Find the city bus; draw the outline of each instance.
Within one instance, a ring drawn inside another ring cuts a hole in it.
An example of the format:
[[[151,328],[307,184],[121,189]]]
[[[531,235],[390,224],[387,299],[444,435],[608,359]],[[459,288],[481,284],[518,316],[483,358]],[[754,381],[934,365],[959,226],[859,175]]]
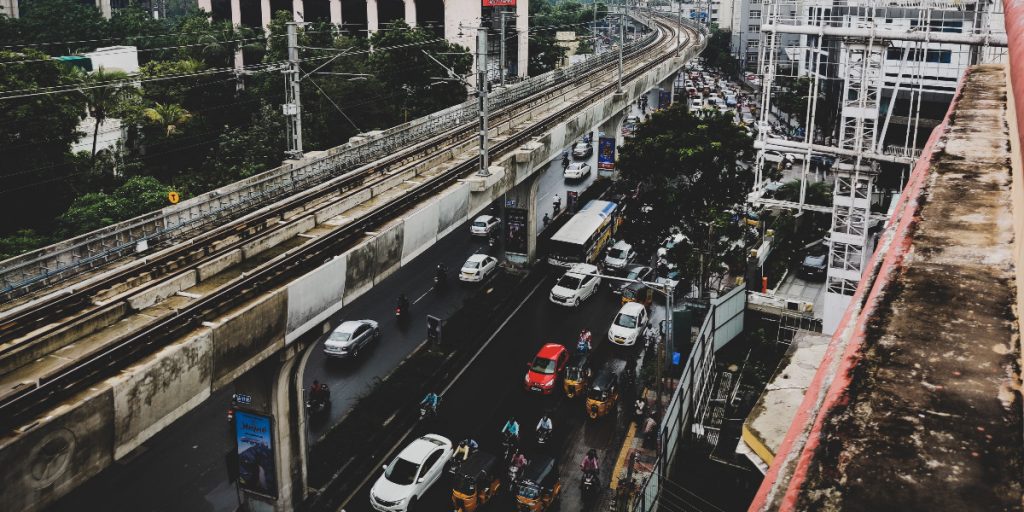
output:
[[[598,261],[604,248],[621,223],[618,205],[614,202],[599,200],[591,200],[551,237],[548,262],[553,265],[568,267],[578,263],[588,263],[593,264]]]

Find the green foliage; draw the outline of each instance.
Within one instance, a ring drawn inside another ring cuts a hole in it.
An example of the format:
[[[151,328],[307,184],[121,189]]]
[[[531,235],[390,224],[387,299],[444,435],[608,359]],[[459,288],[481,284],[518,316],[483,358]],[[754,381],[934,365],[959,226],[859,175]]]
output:
[[[672,249],[670,257],[682,270],[684,279],[704,286],[708,277],[726,264],[734,265],[743,258],[737,254],[737,242],[743,235],[732,220],[732,210],[744,201],[752,181],[751,172],[737,163],[753,156],[752,139],[727,116],[711,111],[694,115],[689,114],[683,105],[675,104],[667,110],[654,113],[649,121],[640,125],[635,136],[621,148],[619,164],[623,181],[640,189],[640,203],[651,206],[650,212],[630,214],[631,232],[640,245],[653,249],[653,244],[671,233],[680,233],[686,238]]]
[[[706,65],[719,71],[729,76],[737,76],[739,73],[739,64],[731,52],[731,31],[715,29],[709,38],[707,46],[701,55]]]
[[[38,48],[51,55],[65,55],[72,54],[80,50],[89,50],[106,45],[102,40],[108,36],[107,22],[94,6],[74,0],[35,0],[21,3],[20,19],[6,21],[6,29],[0,32],[0,45],[15,45],[20,46],[38,43],[67,42],[63,44],[42,44]]]
[[[73,171],[73,160],[69,154],[70,145],[82,136],[76,128],[85,114],[85,97],[75,94],[59,94],[42,97],[29,97],[4,100],[0,106],[0,183],[0,233],[8,233],[21,228],[45,228],[48,221],[66,205],[72,192],[66,179]],[[0,91],[32,91],[38,88],[71,86],[80,83],[81,77],[57,62],[37,62],[47,56],[35,50],[25,50],[20,53],[0,51]],[[23,60],[36,62],[17,63]]]
[[[169,204],[167,197],[172,188],[151,177],[145,176],[137,176],[131,178],[111,193],[98,192],[85,194],[75,199],[66,212],[58,218],[60,228],[58,232],[62,237],[71,237],[98,229],[114,223],[153,211]]]
[[[805,203],[807,204],[832,207],[832,188],[825,182],[808,183],[805,195]],[[799,180],[793,180],[782,185],[775,195],[776,198],[784,201],[799,202],[799,197],[800,184]]]
[[[51,238],[40,234],[30,229],[21,229],[7,236],[0,237],[0,261],[10,258],[46,245],[52,242]]]

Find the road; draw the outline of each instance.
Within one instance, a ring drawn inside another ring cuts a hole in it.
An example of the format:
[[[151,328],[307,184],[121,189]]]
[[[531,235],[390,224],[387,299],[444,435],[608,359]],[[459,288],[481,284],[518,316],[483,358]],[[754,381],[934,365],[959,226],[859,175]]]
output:
[[[595,365],[611,364],[619,371],[636,355],[633,350],[612,346],[607,340],[606,333],[620,305],[618,296],[611,294],[605,287],[575,310],[550,303],[548,294],[558,274],[554,271],[524,302],[476,361],[444,396],[437,421],[426,428],[415,430],[416,436],[429,431],[448,437],[454,444],[466,437],[476,438],[483,450],[500,456],[502,448],[500,430],[507,419],[514,416],[522,426],[524,447],[528,459],[539,451],[555,457],[561,468],[563,493],[559,499],[561,511],[584,510],[579,491],[580,473],[578,466],[587,450],[594,447],[601,458],[602,483],[607,483],[618,454],[633,397],[624,393],[616,414],[594,420],[587,419],[583,397],[567,399],[559,388],[549,397],[525,392],[522,384],[527,365],[544,343],[560,343],[572,349],[581,330],[587,328],[593,332]],[[419,510],[440,511],[450,507],[451,479],[445,475],[419,502]],[[534,427],[543,411],[549,411],[555,427],[551,444],[540,451],[535,445]],[[354,498],[343,507],[346,512],[370,511],[369,489],[381,472],[377,472],[354,494]],[[491,511],[514,510],[511,496],[503,492],[485,509]],[[596,505],[590,504],[586,509],[597,510]]]
[[[110,467],[57,502],[49,509],[56,512],[83,510],[226,512],[234,510],[239,502],[233,485],[227,481],[224,454],[231,444],[225,416],[233,390],[229,387],[215,393],[201,405],[149,440],[134,454]],[[310,436],[318,439],[331,424],[348,412],[352,404],[376,379],[383,378],[425,338],[425,325],[415,320],[404,330],[396,329],[393,318],[393,305],[400,292],[416,302],[411,309],[417,319],[429,314],[446,317],[458,308],[471,288],[452,282],[442,294],[432,291],[435,264],[444,260],[452,278],[468,256],[486,248],[485,241],[470,237],[468,223],[454,231],[337,314],[340,319],[372,318],[381,322],[383,332],[380,347],[362,353],[359,361],[326,361],[321,351],[315,350],[308,363],[305,387],[315,378],[327,383],[333,393],[329,421],[309,422]],[[569,183],[563,180],[560,158],[552,161],[541,176],[537,196],[540,215],[551,209],[550,198],[556,192],[564,199],[566,190],[584,190],[596,177],[596,153],[588,160],[595,171],[584,180]]]

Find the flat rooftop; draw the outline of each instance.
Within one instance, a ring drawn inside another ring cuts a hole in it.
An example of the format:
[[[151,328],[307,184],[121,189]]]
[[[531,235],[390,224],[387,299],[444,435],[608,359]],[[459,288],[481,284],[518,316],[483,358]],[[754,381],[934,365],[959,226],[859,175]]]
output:
[[[936,129],[913,173],[865,277],[834,337],[750,510],[847,510],[854,511],[927,510],[931,511],[1018,510],[1022,508],[1022,416],[1015,252],[1013,180],[1022,170],[1011,170],[1011,130],[1007,112],[1007,79],[1003,66],[986,64],[969,70],[944,122]]]

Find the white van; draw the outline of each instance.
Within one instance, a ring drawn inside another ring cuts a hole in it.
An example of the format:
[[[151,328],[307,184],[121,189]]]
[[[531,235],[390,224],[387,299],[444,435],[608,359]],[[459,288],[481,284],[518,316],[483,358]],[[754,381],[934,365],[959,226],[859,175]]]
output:
[[[576,264],[567,271],[556,283],[549,295],[551,302],[561,305],[570,306],[577,306],[582,302],[595,294],[599,288],[601,279],[593,274],[598,274],[598,267],[588,264]]]

